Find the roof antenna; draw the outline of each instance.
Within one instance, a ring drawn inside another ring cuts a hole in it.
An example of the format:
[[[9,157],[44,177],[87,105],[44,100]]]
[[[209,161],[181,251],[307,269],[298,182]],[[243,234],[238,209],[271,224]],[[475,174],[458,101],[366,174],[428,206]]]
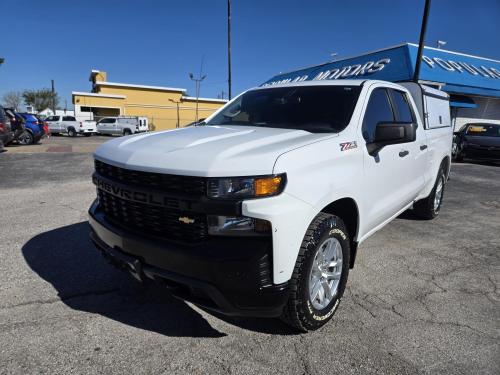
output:
[[[425,0],[425,4],[424,11],[421,28],[420,35],[418,51],[417,56],[415,69],[413,78],[413,82],[418,83],[420,71],[422,57],[424,45],[426,29],[427,27],[427,22],[431,4],[431,0]]]

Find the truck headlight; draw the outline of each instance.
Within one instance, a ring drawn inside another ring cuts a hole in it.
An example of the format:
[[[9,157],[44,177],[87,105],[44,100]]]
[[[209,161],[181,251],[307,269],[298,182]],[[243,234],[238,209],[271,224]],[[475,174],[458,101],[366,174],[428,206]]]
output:
[[[217,178],[210,178],[208,185],[208,197],[220,199],[242,199],[264,197],[274,196],[280,194],[284,189],[286,182],[286,174],[281,174],[277,175],[262,176],[250,177],[239,177]]]
[[[247,217],[239,216],[226,216],[208,215],[208,231],[209,235],[234,236],[265,235],[271,234],[271,224],[269,221]]]

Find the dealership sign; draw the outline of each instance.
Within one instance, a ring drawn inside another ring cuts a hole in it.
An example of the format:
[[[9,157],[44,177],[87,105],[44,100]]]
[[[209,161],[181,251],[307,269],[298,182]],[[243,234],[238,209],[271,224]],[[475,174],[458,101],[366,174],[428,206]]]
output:
[[[295,82],[346,79],[373,79],[393,81],[406,81],[412,79],[415,66],[417,51],[417,46],[413,44],[405,44],[398,46],[351,58],[331,62],[278,75],[265,82],[261,86],[268,86],[278,84]],[[466,87],[471,87],[470,93],[481,94],[482,89],[484,95],[500,96],[500,62],[488,59],[426,47],[422,58],[423,62],[420,75],[421,80],[434,82],[444,85],[444,90],[448,88],[453,92],[462,92],[467,93]]]
[[[431,58],[427,56],[423,55],[422,59],[429,67],[433,69],[439,67],[449,72],[455,72],[462,73],[467,72],[473,75],[481,75],[487,78],[500,79],[500,71],[495,68],[490,66],[488,67],[481,65],[478,67],[473,64],[469,64],[461,61],[451,60],[447,60],[437,57]]]
[[[265,83],[264,86],[278,84],[311,80],[340,79],[358,77],[377,72],[385,68],[386,65],[390,63],[391,59],[389,58],[384,58],[377,61],[369,61],[363,64],[358,64],[342,66],[337,68],[333,67],[319,72],[311,79],[308,74],[295,76],[293,79],[289,77],[284,79]]]

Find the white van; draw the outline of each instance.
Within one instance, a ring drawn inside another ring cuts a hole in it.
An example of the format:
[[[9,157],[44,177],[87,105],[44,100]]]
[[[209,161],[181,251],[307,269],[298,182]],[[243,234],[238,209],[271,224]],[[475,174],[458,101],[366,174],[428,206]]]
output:
[[[101,134],[120,135],[129,135],[137,133],[144,132],[148,131],[148,121],[147,117],[106,117],[101,119],[97,124],[97,132]]]

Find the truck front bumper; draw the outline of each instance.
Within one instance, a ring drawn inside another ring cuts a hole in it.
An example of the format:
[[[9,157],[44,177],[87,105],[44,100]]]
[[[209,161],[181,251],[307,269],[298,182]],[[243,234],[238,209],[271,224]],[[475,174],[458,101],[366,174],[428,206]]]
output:
[[[127,271],[140,280],[152,279],[164,283],[171,291],[173,295],[227,315],[262,317],[275,317],[281,314],[289,295],[288,283],[276,285],[272,283],[272,237],[260,238],[247,237],[243,238],[219,237],[211,237],[202,243],[193,245],[178,244],[161,240],[146,239],[122,230],[106,220],[95,201],[89,209],[90,237],[96,246],[108,261],[122,269]]]

